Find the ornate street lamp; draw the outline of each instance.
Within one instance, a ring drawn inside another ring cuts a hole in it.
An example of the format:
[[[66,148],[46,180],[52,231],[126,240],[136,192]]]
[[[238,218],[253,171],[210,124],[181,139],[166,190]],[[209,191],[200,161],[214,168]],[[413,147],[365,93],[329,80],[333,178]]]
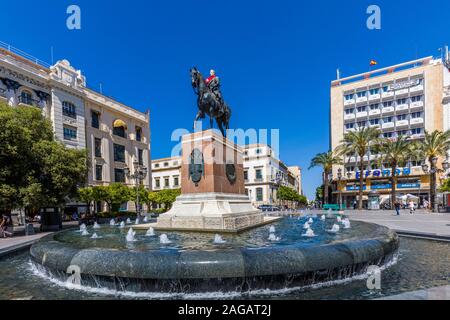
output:
[[[343,209],[342,208],[342,194],[341,185],[342,175],[342,169],[340,168],[339,167],[337,175],[338,179],[338,185],[339,201],[339,210]]]
[[[438,157],[433,157],[430,162],[431,166],[431,169],[426,163],[422,164],[422,169],[425,174],[429,173],[430,175],[430,197],[431,207],[433,212],[437,212],[438,211],[436,199],[436,174],[438,170],[436,166],[438,161]],[[448,169],[448,163],[446,160],[443,164],[443,169],[446,165]]]
[[[148,170],[147,167],[140,165],[138,161],[134,159],[133,164],[134,172],[132,173],[131,174],[131,170],[127,167],[124,168],[124,172],[127,177],[134,180],[136,189],[136,197],[137,209],[136,207],[137,217],[139,218],[141,214],[141,207],[139,201],[139,187],[141,183],[145,178],[147,175]]]

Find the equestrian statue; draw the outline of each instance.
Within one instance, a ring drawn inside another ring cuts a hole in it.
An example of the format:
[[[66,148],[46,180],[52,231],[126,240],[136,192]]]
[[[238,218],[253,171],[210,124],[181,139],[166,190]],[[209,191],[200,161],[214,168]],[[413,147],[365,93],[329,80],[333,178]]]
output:
[[[226,130],[229,129],[229,123],[231,115],[231,110],[228,105],[224,101],[220,89],[220,79],[216,75],[214,70],[211,70],[208,78],[204,79],[201,73],[195,68],[190,69],[192,86],[197,96],[197,100],[198,112],[194,121],[194,125],[200,119],[204,119],[207,114],[210,119],[210,127],[213,128],[213,119],[215,119],[218,127],[224,137],[226,136]]]

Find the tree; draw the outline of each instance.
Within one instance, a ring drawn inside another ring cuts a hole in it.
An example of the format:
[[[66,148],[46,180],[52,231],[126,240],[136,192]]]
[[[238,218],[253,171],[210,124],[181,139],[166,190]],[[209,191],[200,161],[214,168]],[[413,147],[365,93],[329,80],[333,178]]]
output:
[[[122,204],[131,200],[131,192],[130,188],[121,183],[113,183],[106,187],[102,186],[101,188],[104,188],[102,192],[104,197],[104,201],[108,204],[108,207],[110,212],[118,210],[118,207]]]
[[[83,150],[75,150],[67,148],[61,143],[55,140],[50,121],[43,117],[40,109],[33,107],[11,107],[3,103],[0,103],[0,148],[0,211],[9,212],[13,209],[22,207],[36,211],[41,207],[50,206],[61,206],[70,198],[75,196],[77,188],[85,183],[88,168],[87,153]]]
[[[324,186],[323,199],[323,204],[327,204],[329,199],[328,195],[329,189],[328,184],[329,186],[329,181],[328,177],[332,171],[333,165],[338,165],[342,164],[341,156],[332,151],[328,151],[330,152],[317,154],[311,161],[309,169],[316,167],[322,167],[323,171],[323,182]]]
[[[336,148],[336,152],[342,156],[347,155],[357,155],[359,158],[359,168],[360,172],[359,177],[359,202],[358,207],[360,211],[363,207],[363,188],[365,162],[363,157],[368,156],[368,152],[371,146],[375,145],[378,143],[381,132],[378,128],[370,127],[368,128],[364,127],[356,131],[351,131],[345,134],[343,139],[340,145]],[[366,161],[370,163],[370,158]]]
[[[145,203],[146,203],[149,210],[153,207],[154,204],[158,204],[158,194],[159,193],[151,191],[153,192],[148,192],[145,198]]]
[[[305,197],[301,195],[295,190],[291,188],[284,186],[280,186],[277,192],[277,198],[280,200],[293,202],[299,204],[307,205],[308,202],[306,197]]]
[[[391,207],[394,208],[394,203],[396,200],[396,196],[397,170],[398,166],[406,165],[411,156],[412,152],[412,145],[411,141],[408,137],[404,136],[399,136],[396,140],[386,139],[379,140],[378,144],[374,146],[373,150],[380,155],[378,160],[380,164],[387,163],[390,167],[392,172],[391,175]]]
[[[89,213],[90,212],[91,204],[95,201],[94,192],[94,188],[92,187],[86,187],[84,188],[80,188],[78,191],[79,199],[87,204],[88,208]],[[94,211],[95,213],[95,208]]]
[[[138,209],[138,205],[145,204],[148,197],[148,193],[149,193],[145,187],[141,185],[140,184],[139,188],[131,188],[130,191],[130,196],[132,201],[134,201],[136,209],[136,212],[138,212],[137,207]],[[139,202],[138,204],[138,199],[137,195],[139,195]]]
[[[180,189],[163,189],[165,190],[158,191],[157,194],[157,201],[158,203],[163,204],[166,210],[170,210],[170,209],[178,196],[182,193]]]
[[[437,169],[433,167],[433,159],[446,156],[448,151],[450,148],[450,131],[442,132],[437,130],[430,133],[427,131],[425,131],[425,136],[424,140],[414,142],[414,148],[417,153],[424,159],[428,160],[431,166],[432,171]],[[431,207],[435,212],[436,200],[436,172],[431,174],[430,189],[430,197]]]
[[[315,193],[315,199],[316,203],[320,203],[322,201],[324,192],[324,185],[320,185],[322,186],[317,187]]]

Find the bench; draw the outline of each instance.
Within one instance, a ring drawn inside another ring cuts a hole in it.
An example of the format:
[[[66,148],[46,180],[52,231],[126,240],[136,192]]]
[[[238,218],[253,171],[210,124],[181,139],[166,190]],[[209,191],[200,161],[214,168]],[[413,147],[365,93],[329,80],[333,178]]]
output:
[[[333,211],[339,211],[347,208],[346,207],[344,204],[343,204],[340,209],[338,204],[326,204],[324,205],[323,206],[323,210],[327,210],[331,209]]]

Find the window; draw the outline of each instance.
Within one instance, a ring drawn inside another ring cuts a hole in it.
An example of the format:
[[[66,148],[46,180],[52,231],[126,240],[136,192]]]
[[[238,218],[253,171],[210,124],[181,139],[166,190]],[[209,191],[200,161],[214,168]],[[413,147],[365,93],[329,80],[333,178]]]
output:
[[[63,131],[64,139],[67,140],[76,140],[77,138],[77,129],[75,128],[64,127],[66,126],[63,127]]]
[[[99,112],[95,111],[91,111],[91,125],[94,129],[95,128],[99,129],[99,116],[100,116]]]
[[[346,172],[354,172],[355,171],[355,167],[353,166],[347,166],[346,168]]]
[[[125,163],[125,146],[117,144],[114,144],[114,161],[119,162]]]
[[[421,112],[413,112],[415,113],[411,113],[411,118],[413,119],[417,118],[421,118],[422,114]]]
[[[382,89],[383,92],[385,93],[389,91],[389,87],[388,86],[384,86]]]
[[[259,149],[256,149],[256,154],[260,154],[261,153],[261,149],[257,148]]]
[[[246,169],[244,172],[244,180],[248,180],[248,172]]]
[[[248,156],[248,151],[244,151],[244,155],[247,156]]]
[[[398,137],[408,135],[408,130],[401,130],[397,132],[397,135]]]
[[[393,105],[393,101],[385,101],[387,102],[383,102],[383,107],[391,107]]]
[[[355,109],[353,108],[351,109],[347,109],[345,110],[345,114],[348,115],[353,114]]]
[[[64,101],[62,104],[63,115],[66,116],[73,118],[76,118],[76,108],[74,104],[70,102]]]
[[[370,91],[370,95],[374,95],[379,94],[380,90],[381,89],[376,88],[378,89],[371,89]]]
[[[95,157],[102,157],[102,140],[99,138],[95,138],[94,145],[95,143]]]
[[[362,107],[357,107],[357,112],[362,112],[366,111],[366,106],[360,106]]]
[[[143,151],[142,149],[138,149],[138,161],[139,165],[143,165]]]
[[[155,186],[156,188],[160,188],[160,179],[158,178],[159,179],[155,179]]]
[[[178,161],[174,161],[173,164],[173,166],[178,166]]]
[[[164,167],[168,167],[169,165],[169,163],[168,162],[164,162],[163,166],[164,164]]]
[[[164,180],[164,187],[169,187],[170,183],[169,185],[169,177],[165,177]]]
[[[370,121],[370,125],[378,125],[380,120],[381,119],[371,119]]]
[[[262,180],[262,170],[260,169],[256,169],[255,174],[256,172],[255,177],[255,179]]]
[[[20,102],[28,105],[32,105],[33,103],[32,94],[30,92],[26,91],[22,91],[20,97]]]
[[[423,130],[422,128],[414,128],[412,129],[411,130],[411,134],[413,135],[422,134]]]
[[[379,105],[377,104],[371,104],[370,106],[370,110],[375,110],[379,109]]]
[[[385,132],[387,133],[383,133],[383,137],[386,138],[392,138],[393,136],[393,132]]]
[[[256,188],[256,201],[263,201],[263,189],[261,188]]]
[[[411,97],[411,102],[417,102],[422,101],[422,95],[418,95],[420,96],[415,96]]]
[[[394,118],[390,117],[387,117],[383,118],[383,123],[388,123],[392,122],[392,119]]]
[[[399,121],[406,120],[407,116],[406,114],[401,114],[403,115],[398,115],[397,117],[397,121]]]
[[[413,167],[420,167],[423,163],[423,161],[418,161],[412,160],[411,162],[410,160],[410,165]]]
[[[367,121],[360,121],[357,123],[359,128],[365,127],[367,123]]]
[[[348,130],[349,129],[353,129],[355,124],[353,123],[347,123],[349,124],[345,124],[346,129]]]
[[[179,178],[180,177],[176,176],[174,178],[174,185],[175,187],[179,186]]]
[[[101,165],[96,165],[95,170],[95,180],[100,181],[102,181],[102,170],[103,166]]]
[[[121,126],[117,126],[119,127],[114,127],[113,130],[113,134],[120,137],[125,138],[126,136],[125,127]]]
[[[351,100],[352,100],[354,95],[352,94],[347,94],[346,96],[345,94],[345,99],[346,101]]]
[[[366,97],[366,91],[360,91],[362,92],[358,92],[357,95],[358,98]]]
[[[114,170],[115,182],[118,182],[125,183],[125,177],[124,170],[122,169],[115,168]]]
[[[397,105],[403,105],[407,103],[407,99],[405,98],[401,98],[403,99],[398,99],[397,101]]]
[[[153,166],[156,168],[159,168],[160,167],[159,163],[157,163]]]
[[[138,127],[136,127],[136,141],[141,141],[142,139],[142,128]]]

